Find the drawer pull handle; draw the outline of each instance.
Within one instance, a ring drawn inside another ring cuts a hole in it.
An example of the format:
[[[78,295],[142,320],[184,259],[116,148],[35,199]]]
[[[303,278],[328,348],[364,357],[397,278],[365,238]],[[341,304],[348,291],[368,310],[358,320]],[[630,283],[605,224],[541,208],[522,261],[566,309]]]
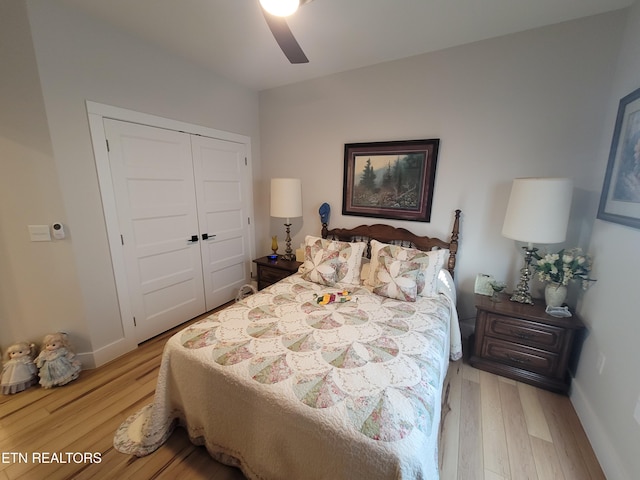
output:
[[[514,363],[523,364],[529,363],[529,361],[528,359],[524,359],[507,354],[507,358]]]
[[[515,331],[512,331],[512,334],[516,337],[520,339],[527,340],[533,337],[533,335],[523,333]]]

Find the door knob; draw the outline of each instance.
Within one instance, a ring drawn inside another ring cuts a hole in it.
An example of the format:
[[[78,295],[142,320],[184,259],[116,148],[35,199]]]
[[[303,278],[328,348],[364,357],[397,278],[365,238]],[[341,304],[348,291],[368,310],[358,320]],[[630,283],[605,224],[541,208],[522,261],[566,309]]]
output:
[[[212,239],[216,237],[216,235],[210,235],[206,233],[202,234],[202,240]]]
[[[198,242],[198,236],[196,235],[192,235],[190,239],[188,241],[189,243],[193,243]]]

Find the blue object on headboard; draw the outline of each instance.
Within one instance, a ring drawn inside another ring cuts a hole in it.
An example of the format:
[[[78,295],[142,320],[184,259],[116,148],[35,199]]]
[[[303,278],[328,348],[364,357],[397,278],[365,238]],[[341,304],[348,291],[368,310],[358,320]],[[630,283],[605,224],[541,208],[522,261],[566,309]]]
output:
[[[319,211],[321,222],[323,224],[327,224],[329,223],[330,211],[330,206],[329,204],[325,202],[320,206]]]

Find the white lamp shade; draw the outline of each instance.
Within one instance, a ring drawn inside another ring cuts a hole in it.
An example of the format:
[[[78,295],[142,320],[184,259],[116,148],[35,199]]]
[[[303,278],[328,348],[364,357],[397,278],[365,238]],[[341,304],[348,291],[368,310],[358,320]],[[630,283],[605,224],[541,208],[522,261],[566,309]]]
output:
[[[273,15],[280,16],[284,17],[292,14],[298,9],[300,2],[299,0],[260,0],[261,6],[269,13]]]
[[[573,190],[573,181],[568,178],[518,178],[514,179],[502,231],[503,236],[522,242],[547,244],[565,241]]]
[[[292,178],[273,178],[271,181],[271,193],[270,216],[280,218],[293,218],[302,216],[302,203],[301,180]]]

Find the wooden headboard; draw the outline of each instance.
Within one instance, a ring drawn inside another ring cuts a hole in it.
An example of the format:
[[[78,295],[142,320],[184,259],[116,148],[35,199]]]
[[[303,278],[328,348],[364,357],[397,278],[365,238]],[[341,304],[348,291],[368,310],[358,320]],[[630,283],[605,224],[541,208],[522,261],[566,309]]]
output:
[[[366,225],[362,225],[349,229],[328,229],[326,223],[322,223],[322,238],[344,241],[362,241],[368,244],[366,255],[370,258],[371,250],[370,240],[373,239],[385,243],[391,243],[402,246],[416,248],[423,251],[427,251],[435,249],[444,248],[449,249],[450,252],[447,264],[447,269],[453,277],[456,263],[456,256],[458,249],[459,225],[461,212],[458,208],[455,212],[452,232],[449,242],[434,237],[418,236],[403,228],[398,228],[383,224]]]

